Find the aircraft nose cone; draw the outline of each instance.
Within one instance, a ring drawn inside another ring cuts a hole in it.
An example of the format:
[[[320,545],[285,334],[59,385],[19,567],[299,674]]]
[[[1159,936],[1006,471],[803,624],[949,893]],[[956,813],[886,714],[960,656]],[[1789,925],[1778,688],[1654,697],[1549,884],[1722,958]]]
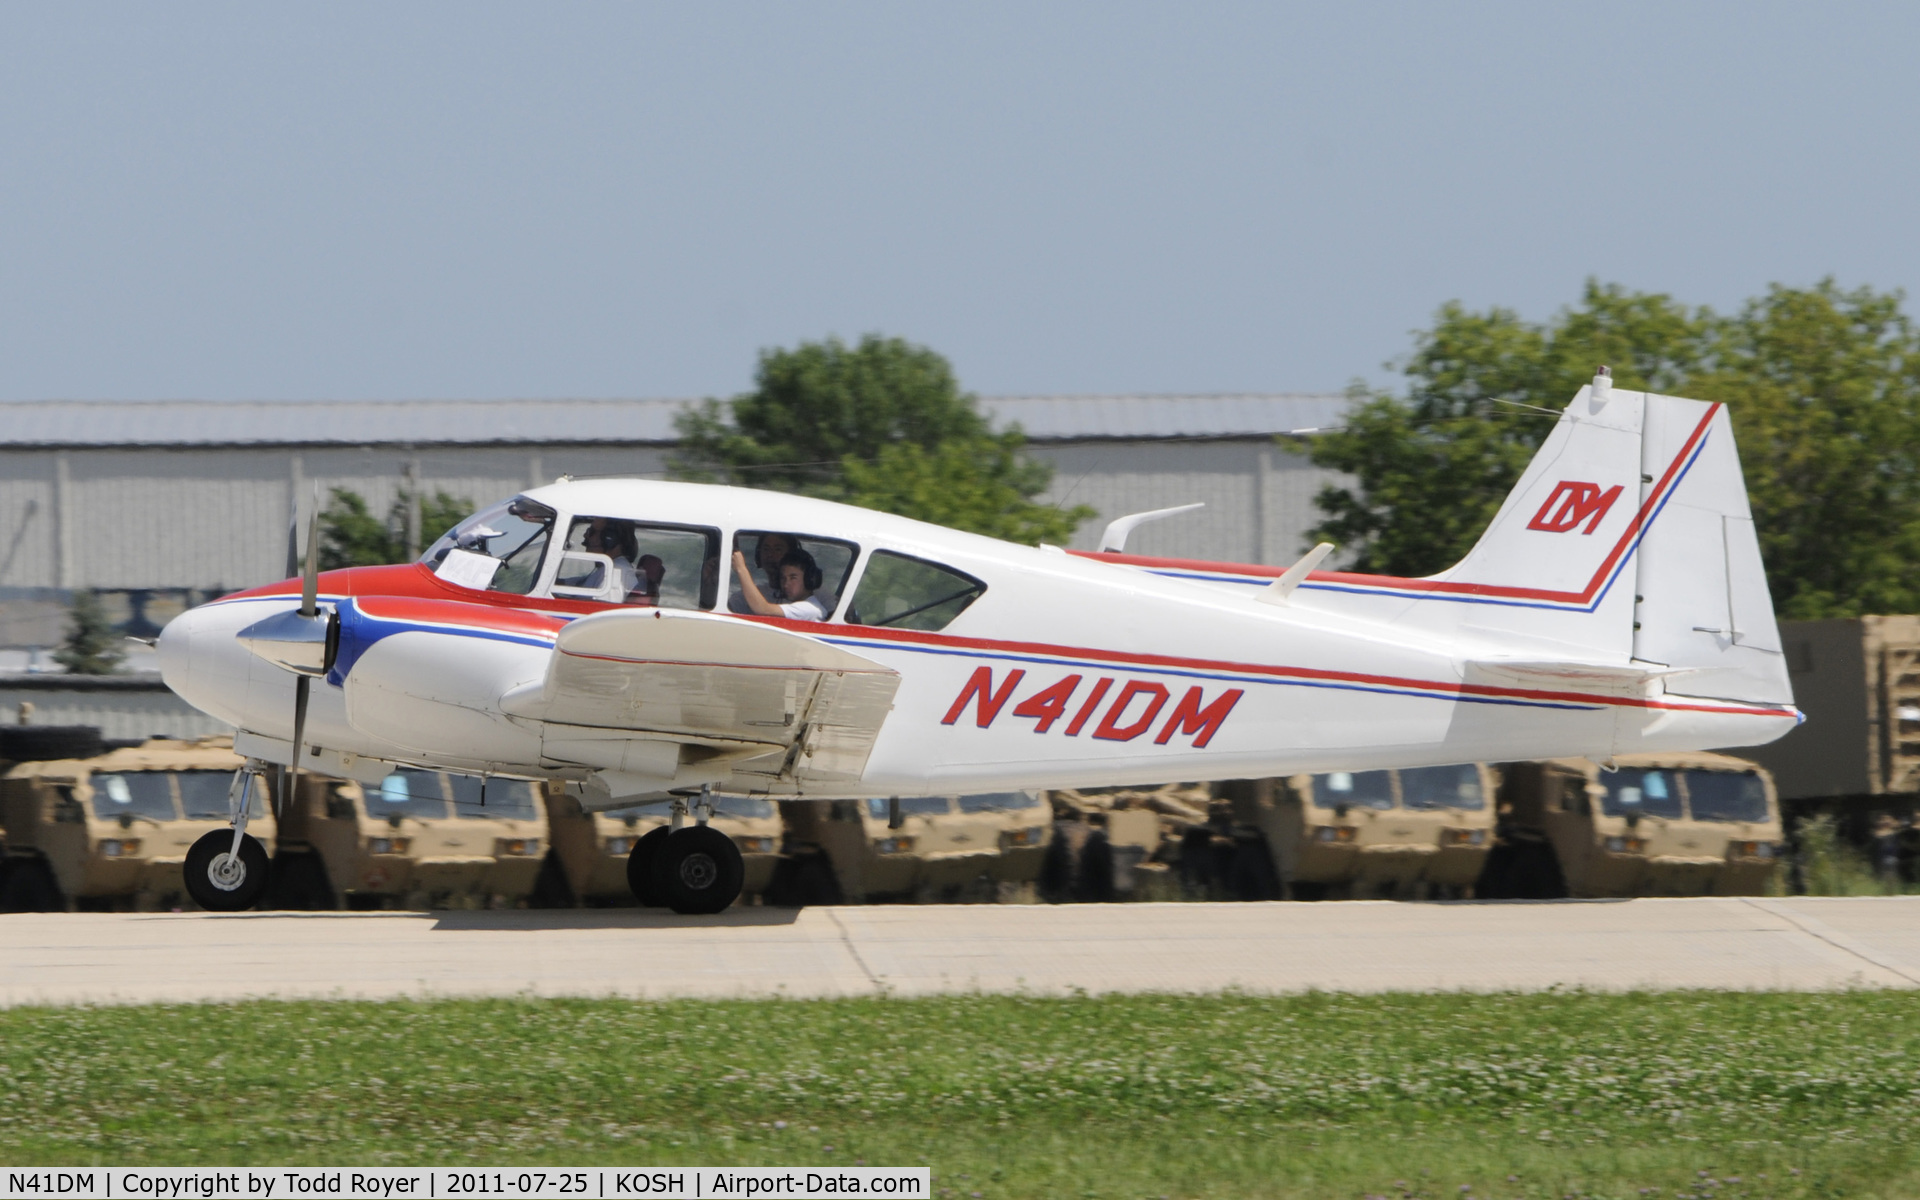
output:
[[[328,645],[333,624],[332,614],[324,610],[312,616],[303,616],[295,609],[271,615],[240,630],[236,637],[253,654],[288,670],[307,675],[324,674],[329,657]]]

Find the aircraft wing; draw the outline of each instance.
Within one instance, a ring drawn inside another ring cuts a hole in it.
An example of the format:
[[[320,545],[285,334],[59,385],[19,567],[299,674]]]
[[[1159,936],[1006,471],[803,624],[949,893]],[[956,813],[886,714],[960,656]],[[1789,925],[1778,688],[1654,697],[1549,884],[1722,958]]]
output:
[[[753,769],[804,781],[858,779],[901,679],[891,668],[792,630],[714,615],[653,609],[602,612],[571,621],[558,632],[545,679],[508,692],[500,704],[508,715],[546,722],[549,753],[562,758],[565,742],[589,744],[638,739],[658,746],[685,745],[736,760],[763,759]]]

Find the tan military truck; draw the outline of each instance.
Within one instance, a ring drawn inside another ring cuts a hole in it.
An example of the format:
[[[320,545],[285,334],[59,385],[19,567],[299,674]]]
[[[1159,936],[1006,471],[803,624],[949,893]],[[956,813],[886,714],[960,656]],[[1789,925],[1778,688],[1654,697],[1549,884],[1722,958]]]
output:
[[[549,881],[560,886],[539,896],[542,905],[594,905],[659,904],[651,882],[639,868],[646,858],[641,842],[652,834],[658,842],[673,828],[673,797],[661,795],[613,810],[586,813],[577,797],[560,784],[547,786],[545,800],[551,844],[551,863],[559,878]],[[748,903],[765,893],[774,876],[784,835],[783,825],[774,800],[715,792],[709,826],[731,837],[740,851],[745,872],[738,903]]]
[[[228,850],[230,786],[241,763],[225,736],[195,741],[156,739],[84,757],[18,762],[0,778],[0,824],[5,826],[9,860],[2,906],[9,910],[57,910],[69,907],[163,909],[190,904],[192,895],[183,872],[198,843],[219,844],[207,857]],[[242,855],[248,869],[235,879],[236,890],[210,907],[250,907],[263,893],[268,877],[267,849],[276,834],[270,800],[263,786],[253,787]]]
[[[1748,761],[1716,753],[1621,756],[1612,771],[1583,758],[1503,766],[1501,853],[1489,863],[1483,891],[1493,895],[1564,894],[1581,897],[1672,896],[1761,894],[1781,861],[1783,840],[1775,785],[1769,773]]]
[[[546,819],[534,782],[480,777],[401,767],[376,786],[328,779],[302,791],[302,803],[286,819],[282,842],[309,845],[324,866],[330,888],[351,908],[462,908],[511,907],[524,903],[535,887],[547,848]]]
[[[1041,896],[1050,901],[1103,901],[1175,898],[1172,864],[1191,830],[1206,826],[1213,798],[1208,784],[1172,783],[1157,786],[1117,786],[1053,790],[1045,794],[1055,816],[1054,836],[1047,850],[1039,881]]]
[[[1038,877],[1052,834],[1052,813],[1036,791],[825,801],[781,801],[780,808],[786,830],[785,859],[768,900],[785,904],[892,901],[937,902],[993,901],[1022,897]]]
[[[1253,845],[1245,830],[1257,834],[1273,864],[1269,892],[1296,898],[1457,898],[1470,895],[1494,841],[1496,773],[1484,763],[1446,766],[1303,775],[1220,789],[1232,802],[1237,841]],[[1258,889],[1256,860],[1237,869],[1244,881],[1235,892]]]

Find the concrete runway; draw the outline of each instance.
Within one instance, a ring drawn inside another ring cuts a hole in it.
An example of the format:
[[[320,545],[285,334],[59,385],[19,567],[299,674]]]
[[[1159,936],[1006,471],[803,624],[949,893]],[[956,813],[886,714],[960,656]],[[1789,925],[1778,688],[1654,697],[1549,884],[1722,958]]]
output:
[[[574,996],[823,996],[957,992],[1247,992],[1595,989],[1817,989],[1920,986],[1920,897],[1903,898],[1696,899],[1527,903],[1400,904],[1392,902],[868,907],[740,910],[704,919],[636,910],[459,913],[0,914],[0,1004],[132,1003],[273,997]]]

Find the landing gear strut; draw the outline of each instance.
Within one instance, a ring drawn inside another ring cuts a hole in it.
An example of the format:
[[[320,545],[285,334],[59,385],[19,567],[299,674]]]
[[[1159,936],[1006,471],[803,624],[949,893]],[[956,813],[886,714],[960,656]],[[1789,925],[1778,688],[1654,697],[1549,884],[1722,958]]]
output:
[[[220,912],[242,911],[256,904],[267,887],[269,871],[268,855],[259,840],[245,833],[254,793],[264,786],[265,763],[249,758],[236,773],[228,795],[233,831],[214,831],[200,837],[189,850],[184,865],[184,884],[191,898],[205,910]]]

